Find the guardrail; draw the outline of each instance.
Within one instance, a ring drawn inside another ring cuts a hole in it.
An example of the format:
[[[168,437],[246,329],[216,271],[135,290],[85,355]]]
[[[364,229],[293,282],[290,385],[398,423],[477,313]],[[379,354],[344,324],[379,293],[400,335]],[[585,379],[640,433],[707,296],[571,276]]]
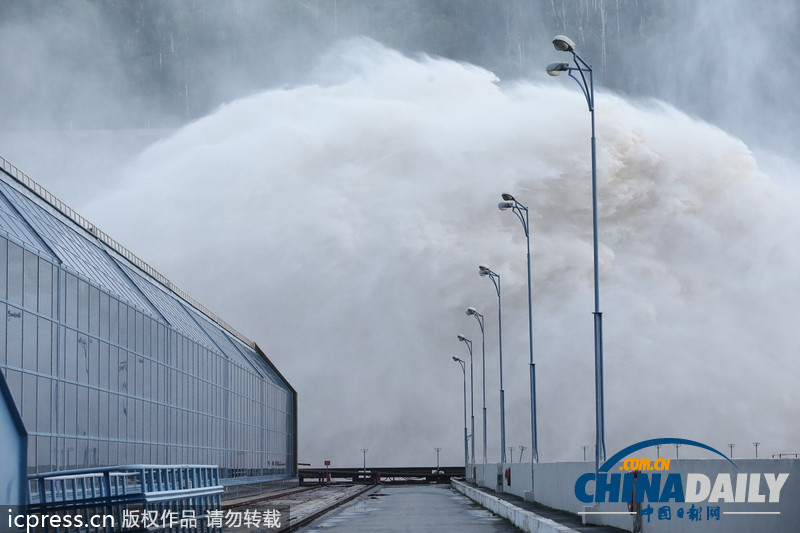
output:
[[[134,254],[117,241],[98,228],[7,160],[0,155],[0,165],[3,171],[55,209],[93,235],[120,255],[196,308],[251,348],[255,350],[254,343],[207,308],[171,282],[167,278]]]
[[[29,501],[27,512],[31,514],[75,513],[79,512],[114,516],[115,524],[124,524],[126,517],[143,515],[148,510],[155,511],[160,518],[165,512],[176,513],[190,508],[194,517],[200,517],[221,509],[221,495],[224,489],[220,483],[218,467],[209,465],[127,465],[123,466],[54,472],[28,476],[29,490]],[[116,530],[99,528],[99,532]]]

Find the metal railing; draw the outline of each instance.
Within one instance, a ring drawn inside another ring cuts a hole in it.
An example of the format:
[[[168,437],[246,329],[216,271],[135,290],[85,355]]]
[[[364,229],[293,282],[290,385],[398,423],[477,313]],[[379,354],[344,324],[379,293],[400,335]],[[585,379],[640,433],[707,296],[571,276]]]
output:
[[[222,319],[171,282],[163,275],[93,224],[0,155],[0,163],[2,170],[49,205],[90,233],[114,251],[204,314],[255,351],[255,344]]]
[[[206,465],[128,465],[121,466],[54,472],[28,476],[29,496],[28,513],[37,514],[69,513],[76,514],[99,514],[113,516],[116,524],[124,524],[126,513],[156,510],[160,516],[166,511],[176,512],[191,509],[196,517],[204,516],[210,511],[219,511],[221,507],[221,496],[224,489],[220,483],[218,466]]]
[[[63,509],[86,506],[111,505],[123,503],[152,503],[176,500],[201,499],[205,505],[219,504],[223,488],[220,483],[218,467],[209,465],[128,465],[56,472],[28,475],[30,509],[37,511],[42,510]]]

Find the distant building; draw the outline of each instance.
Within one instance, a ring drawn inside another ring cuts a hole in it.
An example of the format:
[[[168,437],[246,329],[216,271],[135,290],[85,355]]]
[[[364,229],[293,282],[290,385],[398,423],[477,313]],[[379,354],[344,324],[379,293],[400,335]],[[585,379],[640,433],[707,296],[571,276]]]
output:
[[[28,433],[28,473],[131,464],[216,464],[226,482],[279,480],[296,476],[297,393],[253,341],[249,340],[0,157],[0,331],[0,366]]]

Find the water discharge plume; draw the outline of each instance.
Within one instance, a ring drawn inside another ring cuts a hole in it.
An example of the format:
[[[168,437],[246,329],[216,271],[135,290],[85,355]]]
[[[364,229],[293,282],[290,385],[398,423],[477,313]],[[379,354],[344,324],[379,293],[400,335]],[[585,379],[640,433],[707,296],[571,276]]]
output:
[[[480,331],[465,309],[475,305],[486,317],[488,439],[490,462],[499,460],[496,293],[476,268],[486,263],[502,276],[504,365],[508,445],[529,445],[527,307],[524,234],[516,218],[496,208],[502,192],[511,192],[530,208],[533,235],[535,357],[537,362],[540,454],[542,461],[578,460],[594,436],[589,116],[581,94],[562,82],[500,84],[491,73],[469,65],[426,57],[412,59],[360,39],[342,47],[317,70],[320,84],[268,91],[231,103],[146,150],[128,171],[124,188],[83,210],[89,217],[263,347],[299,392],[300,461],[319,464],[326,458],[341,466],[360,464],[362,446],[373,464],[421,464],[433,460],[433,447],[442,446],[442,464],[458,464],[463,457],[461,375],[451,356],[468,357],[455,335],[461,332],[475,341],[476,419],[480,421]],[[727,442],[738,442],[743,455],[751,440],[762,442],[761,454],[800,451],[800,432],[796,424],[800,340],[792,313],[798,279],[798,190],[762,173],[744,143],[662,104],[637,106],[603,92],[597,96],[601,287],[605,326],[607,447],[610,452],[642,439],[670,436],[699,440],[722,450]]]

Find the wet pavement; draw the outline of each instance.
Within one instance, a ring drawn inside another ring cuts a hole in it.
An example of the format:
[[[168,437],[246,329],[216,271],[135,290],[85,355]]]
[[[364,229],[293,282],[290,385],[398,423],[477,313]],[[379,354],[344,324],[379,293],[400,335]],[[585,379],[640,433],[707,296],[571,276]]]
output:
[[[482,508],[447,485],[403,485],[399,486],[381,486],[296,530],[303,533],[381,533],[396,532],[433,533],[451,532],[468,533],[514,533],[519,531],[509,522]]]
[[[370,487],[363,485],[330,485],[314,487],[307,489],[296,489],[267,494],[265,499],[255,500],[251,497],[227,501],[223,524],[225,533],[261,533],[278,531],[295,530],[295,525],[305,523],[333,508],[355,497]]]

